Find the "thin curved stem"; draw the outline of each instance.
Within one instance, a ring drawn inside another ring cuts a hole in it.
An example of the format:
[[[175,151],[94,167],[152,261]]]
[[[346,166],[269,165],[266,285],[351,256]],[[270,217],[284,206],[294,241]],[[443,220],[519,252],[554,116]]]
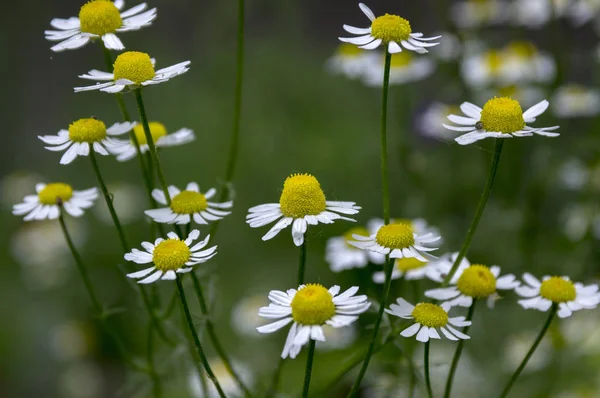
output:
[[[519,366],[515,371],[507,384],[500,395],[500,398],[505,398],[508,394],[513,385],[516,381],[524,368],[542,340],[556,314],[558,309],[558,305],[554,302],[553,304],[548,317],[536,339],[528,352],[523,360]]]
[[[430,378],[429,361],[430,341],[425,342],[424,351],[424,363],[425,383],[426,387],[428,396],[429,398],[433,398],[433,396]]]
[[[444,398],[450,398],[452,388],[453,380],[457,367],[462,351],[465,340],[460,339],[457,346],[451,365],[446,384],[445,389]],[[469,308],[466,320],[471,321],[473,316],[477,300],[474,298],[472,304]],[[470,325],[463,328],[463,333],[467,335]]]
[[[483,191],[476,209],[476,211],[464,241],[461,247],[458,255],[453,264],[451,269],[444,279],[441,285],[442,287],[446,287],[457,270],[459,265],[466,255],[469,249],[486,205],[490,196],[497,172],[500,158],[504,142],[504,139],[500,138],[496,138],[494,154],[491,161],[491,165],[487,180]]]
[[[391,54],[386,49],[384,72],[382,99],[381,122],[380,140],[381,148],[381,171],[382,185],[383,207],[384,223],[387,225],[390,221],[390,209],[388,168],[387,151],[387,108],[389,85],[389,80],[391,60]]]
[[[305,276],[306,259],[307,255],[307,237],[305,234],[304,239],[302,244],[300,247],[299,265],[298,272],[298,285],[300,285],[304,284]]]
[[[225,398],[226,397],[215,375],[210,366],[200,342],[187,302],[181,279],[179,275],[177,275],[176,280],[178,290],[182,307],[189,330],[195,344],[197,353],[208,376],[214,385],[220,397]],[[202,377],[201,373],[198,377]]]
[[[305,375],[302,398],[308,398],[310,382],[314,357],[316,341],[310,338],[309,344],[307,361]]]

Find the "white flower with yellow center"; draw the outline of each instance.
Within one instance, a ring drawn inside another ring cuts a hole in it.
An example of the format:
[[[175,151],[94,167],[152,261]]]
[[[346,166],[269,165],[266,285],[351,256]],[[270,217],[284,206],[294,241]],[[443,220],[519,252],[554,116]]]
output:
[[[535,309],[545,312],[554,304],[558,304],[558,316],[561,318],[569,317],[574,312],[583,309],[595,309],[600,303],[600,295],[598,285],[596,284],[585,286],[581,283],[573,283],[567,276],[545,276],[541,282],[531,274],[525,273],[523,277],[524,284],[515,290],[518,295],[527,299],[517,301],[524,309]]]
[[[81,48],[89,42],[100,38],[106,48],[114,50],[123,50],[125,47],[115,33],[137,30],[150,25],[156,17],[156,8],[145,11],[148,5],[144,3],[125,11],[121,12],[125,2],[121,0],[110,1],[104,0],[92,0],[82,6],[78,17],[72,17],[67,19],[55,18],[50,23],[52,27],[59,30],[45,30],[45,38],[50,41],[61,41],[50,49],[56,52]]]
[[[367,237],[355,234],[353,236],[354,240],[348,243],[360,249],[371,251],[385,255],[389,255],[390,258],[415,258],[421,261],[426,262],[437,257],[428,254],[438,248],[426,246],[441,239],[432,233],[420,234],[416,233],[411,224],[403,222],[381,226],[376,232]]]
[[[461,145],[467,145],[486,138],[500,138],[527,137],[536,134],[549,137],[555,137],[561,134],[551,132],[560,126],[537,128],[531,127],[526,124],[531,123],[548,108],[549,104],[545,99],[523,112],[518,101],[505,97],[489,99],[482,109],[471,103],[465,102],[459,107],[466,116],[449,115],[447,119],[461,126],[443,125],[447,129],[466,133],[454,139]]]
[[[154,62],[147,53],[133,51],[129,51],[121,54],[115,59],[113,73],[105,72],[93,69],[86,74],[78,76],[83,79],[98,81],[94,86],[75,87],[74,92],[97,90],[110,93],[117,93],[127,89],[133,90],[138,88],[162,83],[171,79],[188,71],[191,61],[186,61],[155,71]]]
[[[154,143],[157,148],[183,145],[195,140],[195,133],[190,129],[186,128],[182,128],[172,133],[168,133],[165,125],[159,122],[153,121],[149,123],[150,132]],[[118,161],[126,161],[134,158],[137,154],[137,150],[134,143],[130,140],[118,140],[117,146],[109,149],[109,152],[115,155]],[[146,153],[149,149],[143,125],[139,122],[133,129],[140,148],[141,153]]]
[[[200,236],[200,232],[196,229],[191,231],[186,240],[181,240],[177,234],[173,232],[167,233],[168,239],[158,238],[154,243],[146,242],[142,242],[141,244],[145,251],[134,249],[130,252],[125,254],[124,258],[128,261],[132,261],[138,264],[146,264],[153,263],[152,267],[143,270],[128,274],[127,277],[135,279],[142,279],[137,282],[143,284],[153,283],[159,279],[166,280],[176,280],[176,274],[188,273],[192,271],[194,265],[206,262],[216,255],[217,246],[213,246],[205,250],[201,250],[208,245],[210,235],[200,242],[192,246],[193,242]]]
[[[368,229],[361,227],[356,227],[349,230],[342,236],[330,238],[327,242],[325,259],[330,265],[331,271],[336,272],[357,268],[364,268],[368,263],[381,264],[385,261],[385,256],[378,253],[359,249],[349,244],[355,234],[363,236],[369,236]]]
[[[340,74],[350,79],[354,79],[362,76],[366,65],[370,60],[373,54],[359,48],[354,45],[347,43],[341,43],[335,51],[334,55],[329,58],[326,63],[326,68],[334,74]]]
[[[437,262],[435,261],[431,262],[423,261],[413,257],[397,258],[394,263],[394,268],[391,275],[392,280],[398,279],[403,277],[407,280],[417,280],[425,278],[430,270],[437,267]],[[385,272],[381,271],[373,273],[373,282],[380,284],[385,283]]]
[[[435,241],[437,246],[443,242],[443,241],[438,228],[430,225],[428,223],[425,219],[419,218],[412,219],[398,218],[392,217],[389,224],[408,224],[413,229],[414,233],[418,235],[422,235],[431,234],[439,237],[439,239]],[[370,232],[370,234],[376,234],[379,229],[384,225],[384,220],[379,218],[371,218],[367,224],[367,228]],[[425,246],[429,246],[426,243]]]
[[[505,82],[509,84],[528,83],[526,82],[539,83],[548,83],[552,81],[556,74],[556,68],[554,58],[549,54],[539,51],[533,43],[528,41],[513,41],[503,48],[505,66],[503,69]]]
[[[496,290],[512,290],[520,286],[520,282],[516,280],[515,276],[511,274],[500,276],[500,267],[494,265],[490,267],[479,264],[471,264],[465,257],[451,279],[448,287],[432,289],[425,292],[426,297],[442,301],[452,306],[470,307],[475,299],[486,299],[489,308],[493,308],[496,300],[500,297]],[[437,268],[429,270],[427,276],[431,279],[437,282],[442,282],[446,276],[450,271],[458,253],[454,253],[450,256],[443,256],[437,263]]]
[[[559,118],[592,117],[600,113],[600,91],[580,85],[574,84],[570,84],[559,87],[553,95],[552,100],[552,105],[551,109],[554,115]]]
[[[103,122],[95,118],[84,118],[76,121],[69,125],[68,129],[62,129],[55,135],[38,136],[38,138],[46,144],[51,145],[44,148],[53,151],[66,151],[61,158],[60,164],[69,164],[78,156],[89,156],[90,146],[96,153],[107,156],[111,152],[117,150],[123,145],[121,141],[113,139],[112,137],[124,134],[130,131],[136,124],[128,122],[117,123],[108,128]]]
[[[353,202],[333,201],[326,201],[325,195],[317,179],[309,174],[293,174],[285,180],[279,203],[272,203],[260,205],[250,208],[245,221],[253,228],[261,227],[279,220],[261,239],[265,241],[273,238],[282,230],[292,224],[292,235],[295,246],[301,246],[304,241],[304,235],[309,225],[315,225],[319,223],[330,224],[339,219],[354,222],[356,221],[336,213],[350,215],[357,214],[361,208]]]
[[[504,80],[504,72],[506,69],[506,57],[504,52],[494,49],[490,49],[483,51],[477,51],[466,56],[461,63],[460,69],[463,80],[470,86],[478,89],[487,86],[494,84],[504,85],[508,83]]]
[[[78,217],[84,214],[83,209],[91,208],[98,196],[97,189],[92,188],[82,191],[74,191],[70,185],[63,183],[52,183],[48,184],[40,183],[35,186],[37,194],[25,196],[24,202],[13,206],[13,214],[18,216],[25,215],[24,221],[49,219],[50,220],[59,218],[61,206],[69,214],[75,217]]]
[[[391,304],[389,309],[385,309],[386,313],[405,319],[415,320],[415,323],[402,331],[400,335],[407,338],[416,335],[416,340],[422,342],[427,342],[431,339],[441,339],[439,331],[448,339],[453,341],[470,339],[469,336],[455,329],[453,326],[460,327],[470,326],[472,321],[466,321],[464,316],[449,318],[448,313],[451,307],[447,304],[438,305],[430,303],[418,303],[415,307],[402,298],[397,298],[397,304]]]
[[[429,58],[421,56],[414,57],[410,52],[403,52],[392,55],[391,59],[390,68],[389,84],[403,84],[421,80],[427,77],[433,73],[435,69],[435,63]],[[384,56],[372,57],[370,62],[365,63],[364,75],[363,79],[365,83],[370,86],[382,86],[383,82],[385,60]]]
[[[190,182],[183,192],[174,186],[169,186],[168,189],[171,199],[170,207],[147,210],[144,213],[158,223],[181,224],[189,224],[192,220],[198,224],[207,224],[210,222],[219,220],[232,213],[222,209],[230,209],[233,205],[232,201],[220,203],[208,201],[216,195],[216,189],[212,188],[205,193],[201,193],[198,183]],[[160,204],[167,205],[167,201],[164,192],[160,189],[154,189],[152,193],[153,198]]]
[[[325,341],[323,326],[328,325],[337,328],[348,326],[358,319],[358,315],[367,311],[370,305],[365,295],[355,296],[359,287],[353,287],[338,295],[340,287],[335,285],[328,290],[320,284],[301,285],[298,289],[290,289],[286,292],[274,290],[270,292],[268,297],[271,302],[268,307],[263,307],[258,311],[261,317],[278,320],[274,322],[257,328],[259,333],[272,333],[292,323],[281,356],[283,358],[295,358],[303,346],[308,343],[310,339],[317,341]]]
[[[431,41],[441,38],[441,36],[427,38],[423,37],[423,33],[413,33],[409,21],[396,15],[386,14],[382,16],[376,17],[369,7],[362,3],[359,3],[359,7],[371,22],[371,26],[367,28],[360,28],[347,25],[343,25],[344,30],[349,33],[359,36],[350,38],[339,37],[339,41],[350,43],[358,46],[363,49],[372,50],[382,45],[386,48],[389,53],[393,54],[401,52],[403,47],[408,50],[420,53],[428,53],[427,47],[432,47],[439,44]]]

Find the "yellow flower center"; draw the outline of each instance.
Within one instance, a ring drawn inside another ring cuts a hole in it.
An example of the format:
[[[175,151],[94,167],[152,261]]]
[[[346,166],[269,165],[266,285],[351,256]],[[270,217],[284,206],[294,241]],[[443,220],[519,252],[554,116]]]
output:
[[[280,199],[280,207],[283,215],[287,217],[300,218],[310,215],[316,215],[322,213],[326,207],[326,199],[318,181],[315,177],[309,174],[295,174],[290,176],[285,180],[283,190]]]
[[[103,122],[93,118],[84,118],[76,121],[69,125],[69,137],[71,141],[80,143],[84,142],[91,143],[100,141],[106,138],[106,127]]]
[[[442,327],[447,325],[448,321],[448,315],[446,311],[440,306],[430,303],[418,303],[412,312],[412,315],[416,322],[424,326],[437,328]]]
[[[115,81],[121,79],[128,79],[138,85],[145,81],[151,80],[155,75],[155,71],[150,57],[147,53],[130,51],[121,54],[117,57],[114,63],[114,77]]]
[[[507,97],[496,97],[487,101],[482,110],[480,121],[486,131],[494,132],[511,133],[521,130],[525,125],[522,109],[518,101],[512,99]]]
[[[161,123],[157,122],[149,122],[149,127],[152,138],[155,144],[159,138],[167,135],[167,131],[165,126]],[[144,129],[142,124],[137,124],[133,129],[137,139],[139,145],[147,145],[146,135],[145,134]]]
[[[413,57],[412,56],[409,51],[404,51],[400,53],[393,54],[391,58],[391,62],[390,66],[392,69],[395,68],[403,68],[407,66],[411,63]]]
[[[338,46],[337,53],[338,54],[345,57],[357,57],[363,54],[364,50],[361,49],[355,45],[348,43],[342,43],[342,44]]]
[[[399,223],[397,224],[391,224],[382,226],[378,231],[376,235],[376,242],[381,246],[392,249],[401,249],[410,247],[415,244],[412,226],[405,223]]]
[[[157,269],[163,271],[176,270],[185,265],[185,263],[189,261],[191,253],[189,248],[185,243],[185,242],[178,239],[169,239],[161,242],[155,247],[153,254],[153,261]]]
[[[484,55],[484,62],[489,70],[490,70],[492,74],[496,74],[499,71],[502,64],[502,58],[499,51],[493,50],[488,50]]]
[[[192,191],[182,191],[177,195],[173,198],[170,206],[173,211],[178,214],[191,214],[198,213],[207,209],[208,205],[207,200],[203,194],[198,192]]]
[[[354,239],[353,235],[358,235],[367,237],[370,235],[368,230],[366,228],[362,227],[354,227],[347,231],[343,236],[346,242],[346,245],[350,248],[355,250],[357,249],[356,247],[349,244],[348,242],[352,241],[356,241],[356,239]]]
[[[326,288],[319,284],[308,284],[298,291],[291,302],[292,314],[293,319],[298,323],[304,325],[321,325],[331,318],[335,315],[335,307],[332,296]]]
[[[535,55],[537,51],[533,43],[525,41],[516,41],[511,43],[507,47],[507,51],[512,55],[522,58],[527,59],[531,59]]]
[[[400,271],[404,272],[424,267],[427,263],[419,260],[415,258],[407,257],[403,258],[400,258],[396,260],[396,268]]]
[[[41,204],[48,205],[56,205],[59,199],[63,202],[68,201],[73,195],[73,190],[71,186],[67,184],[61,183],[50,183],[43,189],[39,192],[38,197]]]
[[[113,33],[122,26],[122,19],[119,11],[115,6],[112,1],[102,0],[94,0],[85,4],[81,7],[79,15],[81,31],[84,32],[102,36],[109,33]]]
[[[403,40],[407,40],[409,38],[412,31],[409,21],[396,15],[386,14],[385,15],[378,17],[372,22],[371,31],[371,35],[377,39],[380,39],[387,43],[392,41],[399,42]]]
[[[552,277],[542,282],[540,289],[540,295],[543,297],[556,303],[560,303],[572,301],[576,298],[576,290],[573,283],[560,277]]]
[[[496,278],[491,272],[489,268],[483,265],[472,265],[462,273],[457,283],[457,287],[462,294],[478,299],[488,297],[496,291]]]

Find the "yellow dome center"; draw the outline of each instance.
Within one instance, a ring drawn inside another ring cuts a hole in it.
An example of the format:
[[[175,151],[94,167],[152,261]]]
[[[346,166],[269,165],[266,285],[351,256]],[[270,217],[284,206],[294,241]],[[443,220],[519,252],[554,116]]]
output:
[[[100,141],[106,138],[106,126],[102,121],[92,118],[84,118],[76,121],[69,125],[69,137],[71,141],[80,143],[84,142],[91,143]]]
[[[164,271],[175,270],[179,269],[189,261],[191,254],[189,247],[185,243],[185,242],[178,239],[170,239],[160,242],[155,248],[153,254],[153,261],[157,269]]]
[[[326,207],[326,199],[318,181],[314,176],[307,174],[295,174],[290,176],[285,180],[283,190],[280,199],[280,207],[284,217],[301,218],[307,215],[316,215],[322,213]]]
[[[486,131],[493,132],[512,133],[521,130],[525,125],[522,109],[518,101],[512,99],[507,97],[496,97],[487,101],[482,110],[480,121]]]
[[[395,264],[397,269],[400,271],[404,272],[412,270],[419,269],[425,266],[427,263],[411,257],[406,257],[397,259]]]
[[[193,191],[182,191],[172,199],[170,207],[175,213],[180,214],[191,214],[198,213],[207,209],[208,205],[206,197],[201,193]]]
[[[372,22],[371,31],[371,35],[377,39],[381,39],[386,43],[393,41],[398,42],[409,39],[412,30],[409,21],[396,15],[386,14],[385,15],[378,17]]]
[[[148,125],[149,125],[150,133],[152,137],[154,143],[156,143],[159,138],[167,135],[167,131],[165,126],[161,123],[157,122],[149,122]],[[147,145],[146,135],[145,134],[144,129],[142,124],[137,124],[134,128],[134,133],[136,136],[139,145]]]
[[[304,325],[321,325],[331,318],[335,315],[335,307],[332,296],[326,288],[319,284],[308,284],[298,291],[291,302],[292,314],[293,319],[298,323]]]
[[[112,1],[100,0],[94,0],[85,4],[81,7],[79,15],[81,32],[84,32],[102,36],[109,33],[113,33],[122,26],[122,19],[119,11],[115,6]]]
[[[125,79],[132,81],[138,85],[155,77],[155,71],[150,57],[147,53],[130,51],[121,54],[117,57],[114,63],[114,80]]]
[[[430,303],[418,303],[412,312],[412,315],[416,322],[424,326],[437,328],[442,327],[447,325],[448,321],[448,315],[446,311],[440,306]]]
[[[462,294],[478,299],[488,297],[496,291],[496,278],[491,272],[489,268],[483,265],[472,265],[462,273],[457,283],[457,287]]]
[[[381,246],[392,249],[403,249],[412,246],[415,242],[413,233],[413,229],[410,224],[402,223],[392,224],[382,226],[378,231],[376,235],[376,242]]]
[[[560,277],[552,277],[542,282],[540,289],[540,295],[543,297],[556,303],[560,303],[572,301],[576,298],[576,290],[573,283]]]
[[[73,195],[73,190],[71,186],[67,184],[61,183],[50,183],[43,189],[39,192],[38,197],[41,204],[48,205],[56,205],[59,199],[63,202],[68,201]]]

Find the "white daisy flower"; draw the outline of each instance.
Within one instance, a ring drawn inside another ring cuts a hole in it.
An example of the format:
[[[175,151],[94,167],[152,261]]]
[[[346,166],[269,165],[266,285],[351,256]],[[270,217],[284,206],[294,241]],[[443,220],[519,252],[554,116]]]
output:
[[[408,224],[413,230],[417,235],[422,235],[431,234],[439,237],[439,239],[435,241],[436,245],[440,245],[443,241],[438,228],[430,225],[428,223],[425,219],[421,218],[410,219],[398,218],[391,218],[390,224]],[[380,228],[384,226],[384,220],[379,218],[371,218],[367,224],[367,228],[370,234],[376,234]],[[425,244],[426,247],[429,244]]]
[[[120,11],[124,6],[124,0],[109,1],[105,0],[92,0],[82,6],[78,17],[72,17],[67,19],[55,18],[50,23],[52,27],[59,30],[45,30],[45,38],[50,41],[61,41],[50,49],[56,52],[75,49],[82,47],[91,41],[101,38],[105,47],[114,50],[123,50],[125,47],[115,33],[137,30],[150,25],[156,17],[156,8],[145,11],[148,5],[144,3],[123,12]]]
[[[511,25],[518,26],[522,26],[535,29],[540,28],[552,19],[554,13],[557,18],[561,16],[566,12],[566,3],[562,7],[557,3],[565,3],[570,0],[557,1],[555,0],[513,0],[512,4],[507,7],[507,11],[510,16],[509,20]]]
[[[569,84],[559,87],[553,95],[552,100],[552,105],[551,109],[554,115],[559,118],[593,117],[600,113],[600,91],[596,89],[588,88],[584,86],[576,84]]]
[[[461,126],[443,125],[447,129],[466,133],[454,139],[461,145],[467,145],[489,137],[498,138],[527,137],[536,134],[551,137],[555,137],[561,134],[551,132],[559,128],[558,126],[539,128],[530,127],[525,123],[531,123],[548,108],[549,104],[545,99],[523,113],[519,102],[507,97],[496,97],[487,101],[483,109],[469,102],[465,102],[459,107],[466,116],[449,115],[447,119]]]
[[[366,64],[371,58],[373,54],[348,43],[341,43],[336,50],[333,56],[328,59],[326,63],[326,68],[334,74],[340,74],[350,79],[355,79],[363,75]]]
[[[513,84],[526,82],[537,83],[549,83],[554,80],[556,73],[556,68],[555,61],[552,55],[539,51],[533,43],[528,41],[513,41],[503,48],[504,60],[503,77],[508,84]]]
[[[165,125],[159,122],[153,121],[149,123],[150,132],[154,143],[157,148],[165,147],[178,146],[191,142],[195,140],[195,133],[190,129],[186,128],[182,128],[172,133],[168,133]],[[137,148],[131,140],[118,140],[119,145],[111,149],[110,152],[115,155],[118,161],[126,161],[134,158],[137,154]],[[141,153],[146,153],[149,149],[143,125],[141,123],[134,126],[133,130],[139,145]]]
[[[135,279],[142,279],[137,282],[143,284],[153,283],[159,279],[166,280],[172,280],[176,279],[176,274],[191,272],[194,265],[206,262],[216,255],[217,246],[213,246],[207,249],[202,250],[209,243],[210,235],[200,242],[191,247],[191,244],[200,237],[200,233],[197,229],[193,229],[185,240],[181,240],[177,234],[173,232],[167,233],[168,239],[158,238],[154,243],[146,242],[142,242],[141,244],[145,251],[134,249],[130,252],[125,254],[124,258],[128,261],[132,261],[138,264],[144,264],[153,263],[152,267],[143,270],[128,274],[127,277]]]
[[[429,262],[420,260],[413,257],[397,258],[394,263],[394,268],[391,275],[392,280],[398,279],[403,277],[407,280],[417,280],[425,278],[432,269],[438,267],[438,262],[436,261]],[[380,284],[385,283],[385,272],[381,271],[373,273],[373,282]]]
[[[457,136],[458,133],[450,132],[442,126],[446,121],[447,115],[450,114],[459,112],[459,107],[455,105],[451,105],[440,102],[435,102],[430,104],[421,112],[417,114],[415,122],[415,127],[420,134],[426,137],[438,140],[451,141]]]
[[[340,41],[357,45],[361,48],[371,50],[383,45],[389,53],[393,54],[401,52],[403,47],[408,50],[420,53],[428,53],[427,47],[432,47],[440,44],[431,41],[441,38],[440,36],[425,38],[422,33],[413,33],[409,21],[396,15],[388,14],[383,15],[376,18],[374,14],[369,7],[362,3],[359,3],[359,7],[371,22],[371,26],[367,28],[360,28],[347,25],[343,25],[344,31],[359,36],[351,38],[347,38],[339,37]]]
[[[403,84],[418,81],[424,79],[432,74],[435,69],[435,62],[429,58],[420,56],[416,57],[408,52],[402,52],[391,56],[389,84]],[[383,84],[385,56],[370,57],[370,62],[365,63],[363,80],[366,85],[379,87]]]
[[[577,27],[579,27],[584,24],[595,19],[600,11],[600,1],[596,0],[575,0],[575,2],[569,7],[567,11],[567,15],[571,22]]]
[[[407,223],[396,223],[382,226],[374,233],[367,237],[355,234],[353,235],[354,241],[349,241],[348,243],[358,248],[379,253],[383,255],[389,255],[390,258],[415,258],[421,261],[426,262],[437,257],[427,253],[438,249],[427,245],[440,240],[440,236],[436,236],[432,233],[420,234],[416,233],[411,224]]]
[[[448,313],[451,307],[446,303],[440,306],[432,303],[418,303],[415,307],[402,298],[397,298],[397,304],[391,304],[389,309],[385,309],[386,313],[405,319],[415,320],[415,323],[402,331],[400,335],[407,338],[416,335],[416,340],[422,342],[428,342],[430,338],[437,339],[441,339],[438,329],[448,339],[453,341],[470,339],[470,337],[454,328],[453,326],[460,327],[471,326],[471,321],[466,321],[464,316],[449,318]]]
[[[291,224],[293,241],[296,246],[301,246],[304,241],[304,235],[309,225],[315,225],[319,223],[330,224],[339,219],[354,222],[356,221],[336,213],[351,215],[357,214],[362,207],[355,206],[355,202],[327,201],[319,183],[315,177],[309,174],[293,174],[285,180],[279,203],[272,203],[260,205],[250,208],[245,221],[253,228],[261,227],[279,220],[262,238],[263,241],[269,240],[276,236],[279,232]]]
[[[523,277],[524,284],[515,290],[517,294],[526,298],[517,302],[525,309],[535,309],[545,312],[554,304],[558,304],[558,316],[561,318],[569,317],[574,312],[583,309],[595,309],[600,303],[600,295],[597,284],[585,286],[581,283],[573,283],[568,277],[564,276],[544,277],[541,282],[531,274],[525,273]]]
[[[85,209],[92,207],[98,196],[97,189],[92,188],[82,191],[74,191],[70,185],[63,183],[52,183],[48,184],[40,183],[35,186],[37,194],[25,196],[24,202],[13,206],[13,214],[20,216],[26,214],[23,221],[51,219],[50,220],[59,218],[61,206],[69,214],[75,217],[83,215]]]
[[[342,236],[330,238],[327,242],[325,259],[330,265],[331,272],[337,272],[357,268],[364,268],[368,263],[381,264],[385,261],[385,256],[378,253],[359,249],[349,244],[354,234],[365,236],[369,236],[368,229],[361,227],[356,227],[349,230]]]
[[[189,70],[190,61],[186,61],[164,68],[155,71],[154,62],[147,53],[130,51],[121,54],[115,59],[113,73],[105,72],[97,70],[92,70],[85,74],[78,76],[83,79],[98,81],[94,86],[75,87],[74,92],[97,90],[110,93],[117,93],[127,89],[133,90],[138,88],[162,83],[182,74]]]
[[[171,202],[169,207],[146,210],[145,214],[149,216],[157,223],[182,224],[189,224],[192,220],[198,224],[207,224],[212,221],[219,220],[232,213],[221,209],[230,209],[233,205],[233,201],[219,203],[207,201],[215,196],[217,189],[211,188],[205,194],[201,193],[198,183],[190,182],[184,191],[179,190],[176,186],[168,186]],[[167,205],[167,201],[164,193],[162,189],[154,189],[152,193],[153,198],[160,204]]]
[[[474,28],[482,26],[489,26],[498,24],[504,22],[508,16],[508,3],[504,0],[465,0],[453,3],[451,10],[451,18],[458,27],[463,28]]]
[[[283,358],[295,358],[303,346],[308,343],[310,339],[317,341],[325,341],[323,326],[328,325],[337,328],[348,326],[357,320],[359,314],[363,313],[371,306],[365,295],[355,296],[359,287],[353,287],[338,295],[340,287],[336,285],[328,290],[320,284],[299,285],[298,290],[290,289],[286,292],[274,290],[270,292],[268,297],[271,302],[268,307],[262,307],[259,311],[259,315],[265,318],[278,320],[274,322],[257,328],[259,333],[272,333],[292,323],[281,356]]]
[[[435,299],[447,303],[451,306],[471,307],[474,299],[487,299],[487,304],[489,308],[493,308],[496,300],[500,298],[496,290],[512,290],[520,286],[520,282],[516,280],[515,276],[511,274],[500,276],[500,267],[495,265],[490,267],[478,264],[472,264],[464,257],[449,283],[448,287],[432,289],[425,292],[426,297]],[[459,253],[454,253],[450,255],[443,256],[437,263],[437,268],[432,268],[427,275],[430,279],[441,283],[451,270],[453,264]]]
[[[53,151],[65,151],[60,161],[60,164],[69,164],[79,156],[89,156],[90,147],[95,152],[101,155],[107,155],[114,150],[116,150],[123,145],[121,141],[113,139],[112,137],[124,134],[130,131],[137,124],[128,122],[116,123],[107,129],[105,124],[101,121],[95,118],[84,118],[76,121],[69,125],[68,129],[62,129],[55,135],[38,136],[38,138],[46,144],[51,145],[44,148]]]
[[[465,56],[460,65],[461,76],[466,83],[471,87],[480,88],[494,84],[503,85],[507,83],[503,80],[504,60],[504,55],[501,51],[494,49],[486,49],[488,50],[476,51]]]

